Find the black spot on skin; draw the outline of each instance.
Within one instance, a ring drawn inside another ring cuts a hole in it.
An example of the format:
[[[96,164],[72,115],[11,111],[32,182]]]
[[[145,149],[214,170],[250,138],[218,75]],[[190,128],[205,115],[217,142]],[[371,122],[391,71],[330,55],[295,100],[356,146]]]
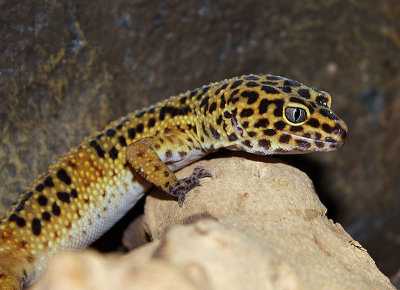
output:
[[[302,85],[296,81],[288,79],[289,80],[285,80],[284,85],[285,86],[294,87],[298,87]]]
[[[62,201],[63,202],[70,203],[70,197],[69,193],[65,192],[57,192],[57,195],[58,199]]]
[[[269,105],[269,101],[266,99],[264,99],[260,102],[259,107],[259,114],[263,114],[266,113]]]
[[[305,148],[310,148],[311,146],[312,145],[308,142],[303,140],[296,139],[295,142],[296,142],[298,146]]]
[[[317,128],[320,126],[320,122],[316,119],[315,118],[311,118],[306,124],[312,127]]]
[[[256,132],[250,131],[249,130],[248,135],[251,137],[255,137],[257,135]]]
[[[147,112],[147,113],[152,114],[154,113],[155,109],[156,108],[150,108]]]
[[[289,143],[289,142],[291,138],[291,136],[286,134],[281,136],[280,135],[279,141],[280,143],[284,143],[285,144]]]
[[[276,85],[278,84],[276,82],[268,81],[262,81],[261,83],[265,85],[277,86]]]
[[[25,194],[21,201],[20,202],[15,209],[16,212],[20,212],[24,207],[25,204],[28,199],[30,199],[33,193],[34,192],[30,192],[26,194]]]
[[[243,79],[245,80],[250,80],[255,81],[259,80],[259,78],[255,76],[248,76]]]
[[[267,93],[268,94],[279,94],[280,92],[276,89],[270,86],[263,85],[261,89]]]
[[[328,99],[326,97],[322,96],[318,96],[316,99],[317,103],[321,106],[327,107],[328,103]]]
[[[241,85],[243,82],[242,80],[238,80],[234,82],[233,82],[230,88],[231,89],[233,89]]]
[[[115,134],[116,133],[115,130],[111,129],[109,129],[106,131],[106,135],[110,137],[113,137]]]
[[[35,189],[37,189],[35,190],[40,192],[44,190],[45,186],[42,184],[38,184],[40,185],[37,185]]]
[[[291,87],[285,86],[279,88],[281,89],[281,90],[286,93],[291,93],[292,91]]]
[[[203,94],[207,93],[210,88],[210,86],[206,85],[208,86],[203,87],[203,89],[202,94]]]
[[[202,128],[204,133],[208,138],[209,136],[209,135],[205,127],[205,125],[206,124],[202,123]]]
[[[173,154],[172,154],[171,150],[167,150],[165,154],[167,155],[165,156],[169,159],[172,158]]]
[[[210,130],[212,134],[217,140],[220,139],[220,134],[216,131],[218,130],[215,130],[210,124]]]
[[[216,97],[218,94],[219,96],[220,91],[221,93],[221,88],[218,88],[215,92]]]
[[[118,139],[119,144],[123,147],[127,146],[126,140],[124,136],[119,136]]]
[[[324,147],[324,143],[321,141],[317,141],[317,140],[314,142],[316,146],[320,148]]]
[[[222,95],[221,98],[220,108],[223,109],[224,108],[226,104],[225,95]]]
[[[230,119],[232,117],[231,113],[230,113],[227,111],[224,112],[224,117],[228,119]]]
[[[300,89],[299,91],[298,89],[298,94],[302,97],[306,99],[310,99],[311,97],[309,93],[309,90],[307,89]]]
[[[207,93],[210,88],[210,86],[206,86],[204,87],[203,88],[203,89],[201,93],[200,92],[196,98],[198,99],[196,100],[200,100],[203,96],[203,95]]]
[[[241,142],[242,144],[250,148],[254,147],[252,146],[250,140],[245,140]]]
[[[33,234],[37,236],[40,235],[42,226],[41,227],[41,223],[40,219],[36,218],[35,217],[32,221],[31,226]]]
[[[267,119],[259,119],[254,125],[255,128],[260,128],[260,127],[264,128],[268,126],[269,124],[269,120]]]
[[[141,123],[142,124],[138,124],[136,128],[137,133],[142,133],[144,129],[144,125]]]
[[[118,150],[114,147],[112,148],[111,148],[109,152],[109,156],[114,160],[118,158]]]
[[[217,107],[217,106],[215,102],[214,102],[210,105],[209,110],[210,115],[213,111],[215,111]]]
[[[44,206],[46,206],[48,201],[46,196],[42,195],[40,195],[37,200],[39,204],[39,205]]]
[[[59,179],[64,183],[68,185],[70,185],[72,181],[71,180],[71,179],[67,173],[63,168],[62,168],[57,171],[57,175],[58,179]]]
[[[218,124],[216,125],[220,125],[223,119],[222,115],[218,115],[220,116],[218,117],[216,123]]]
[[[229,83],[226,83],[221,86],[221,90],[225,90],[227,88],[228,84]]]
[[[238,139],[238,138],[235,133],[231,133],[233,134],[228,135],[228,140],[230,141],[234,141]]]
[[[14,213],[15,214],[11,214],[8,220],[11,221],[9,222],[16,221],[18,219],[18,215]]]
[[[268,150],[270,148],[271,144],[269,140],[264,139],[260,139],[258,142],[258,146]]]
[[[128,130],[128,134],[130,139],[134,139],[136,135],[136,131],[135,128],[131,128]]]
[[[185,104],[187,99],[187,97],[185,96],[183,97],[181,97],[179,101],[181,104]],[[190,97],[193,97],[196,93],[196,91],[193,95],[191,94],[195,91],[192,91],[190,95]]]
[[[281,130],[285,128],[286,124],[284,121],[279,121],[274,123],[274,127],[278,130]]]
[[[248,98],[247,103],[247,104],[251,104],[255,103],[258,99],[259,98],[259,94],[255,91],[245,91],[241,93],[241,96],[247,98]]]
[[[46,177],[44,181],[44,185],[49,188],[54,187],[54,184],[51,176],[47,176],[49,177]]]
[[[196,90],[191,91],[190,96],[189,94],[190,98],[191,98],[195,96],[198,92],[198,89],[194,89]],[[184,98],[185,98],[185,99],[184,103],[182,100],[181,103],[182,104],[184,104],[186,101],[186,97],[183,97],[181,100]]]
[[[276,133],[277,132],[273,129],[265,129],[267,130],[263,130],[263,134],[266,136],[274,136]]]
[[[333,132],[335,128],[330,126],[330,125],[324,123],[322,126],[322,128],[325,132],[329,133],[329,134]]]
[[[282,109],[278,107],[279,108],[274,109],[274,112],[273,113],[275,117],[282,117],[282,113],[283,113]]]
[[[46,221],[50,221],[51,216],[50,216],[49,212],[45,211],[47,212],[43,212],[42,215],[42,219]]]
[[[23,227],[27,224],[26,223],[25,219],[21,217],[17,217],[16,222],[17,226],[22,228]]]
[[[290,129],[291,132],[298,132],[303,131],[303,127],[301,126],[291,126]]]
[[[155,118],[151,118],[148,122],[148,127],[150,128],[155,126],[156,120]]]
[[[77,190],[76,189],[72,189],[70,193],[70,196],[73,198],[77,198],[78,196]]]
[[[271,100],[271,101],[267,99],[262,99],[259,106],[259,114],[263,114],[267,112],[269,104],[275,104],[276,108],[277,109],[273,110],[278,112],[278,111],[282,112],[283,110],[283,100],[275,99],[277,100]]]
[[[320,140],[322,136],[321,134],[317,132],[316,134],[315,132],[315,139]]]
[[[242,127],[244,128],[248,128],[249,124],[249,122],[245,121],[244,123],[243,121]]]
[[[210,96],[206,96],[202,101],[200,104],[200,108],[203,107],[209,108],[208,107],[208,102],[210,98],[208,97]]]
[[[55,201],[52,205],[52,212],[55,216],[59,216],[61,214],[61,210]]]
[[[239,99],[237,96],[236,98],[233,96],[237,95],[238,91],[239,92],[238,88],[237,90],[233,91],[230,96],[228,100],[228,104],[230,103],[235,104]]]
[[[241,117],[249,117],[253,115],[254,114],[254,110],[250,108],[246,109],[243,109],[240,114]]]
[[[93,140],[88,144],[95,149],[97,154],[100,158],[104,158],[105,152],[95,140]]]
[[[277,81],[275,80],[280,80],[283,78],[278,76],[272,76],[272,75],[265,78],[268,80],[272,80]]]
[[[246,86],[249,87],[256,87],[260,85],[256,82],[250,81],[246,83]]]
[[[332,120],[339,120],[339,119],[332,111],[325,109],[320,109],[320,114],[326,117],[327,117]]]

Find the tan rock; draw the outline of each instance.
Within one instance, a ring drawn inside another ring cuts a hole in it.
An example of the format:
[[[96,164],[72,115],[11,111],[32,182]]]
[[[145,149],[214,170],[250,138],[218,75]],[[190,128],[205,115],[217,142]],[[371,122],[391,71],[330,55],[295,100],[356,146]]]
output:
[[[83,286],[73,289],[89,289],[85,281],[75,282],[80,279],[101,283],[92,289],[160,289],[346,289],[394,289],[387,278],[379,271],[366,251],[344,231],[340,225],[326,218],[326,209],[318,199],[311,181],[303,172],[270,158],[265,158],[263,162],[237,157],[198,161],[214,173],[214,177],[202,179],[203,186],[196,188],[189,193],[183,208],[179,207],[176,201],[157,190],[151,192],[146,202],[144,221],[148,234],[154,239],[160,239],[119,258],[100,258],[98,254],[73,254],[77,266],[71,266],[77,273],[65,268],[69,263],[47,267],[59,273],[47,272],[34,289],[57,289],[57,283],[50,284],[51,277],[59,277],[68,273],[72,283]],[[177,173],[179,178],[190,175],[195,163]],[[93,260],[94,267],[89,270],[83,268]]]

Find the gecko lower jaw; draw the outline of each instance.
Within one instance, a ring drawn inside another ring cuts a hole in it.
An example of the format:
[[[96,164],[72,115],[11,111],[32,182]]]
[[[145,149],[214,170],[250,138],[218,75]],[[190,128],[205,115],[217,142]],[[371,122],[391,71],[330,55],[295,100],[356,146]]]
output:
[[[314,144],[323,151],[332,151],[341,148],[344,144],[346,142],[342,141],[327,141],[319,140],[302,136],[291,133],[287,131],[283,131],[286,133],[298,139]]]

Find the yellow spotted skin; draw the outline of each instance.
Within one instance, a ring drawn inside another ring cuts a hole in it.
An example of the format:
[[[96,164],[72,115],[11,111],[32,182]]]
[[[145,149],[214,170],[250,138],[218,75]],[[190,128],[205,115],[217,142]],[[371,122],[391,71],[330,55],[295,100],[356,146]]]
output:
[[[62,157],[28,187],[15,204],[0,221],[0,289],[18,289],[34,280],[46,264],[49,257],[61,251],[86,247],[112,226],[119,219],[142,197],[152,184],[157,186],[178,199],[181,206],[188,191],[199,184],[199,179],[212,174],[205,169],[198,166],[190,177],[180,180],[175,177],[174,171],[220,148],[245,151],[257,154],[302,153],[317,151],[331,151],[342,147],[347,134],[347,125],[331,111],[331,98],[328,93],[311,88],[290,79],[271,75],[245,75],[205,86],[168,99],[146,109],[132,113],[108,125],[103,131],[95,133]]]

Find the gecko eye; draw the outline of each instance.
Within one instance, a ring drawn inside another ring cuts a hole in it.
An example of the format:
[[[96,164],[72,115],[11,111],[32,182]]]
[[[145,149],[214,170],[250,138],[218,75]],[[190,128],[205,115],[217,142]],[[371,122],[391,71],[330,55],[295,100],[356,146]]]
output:
[[[307,113],[304,109],[296,107],[286,107],[285,111],[285,115],[288,121],[292,123],[297,124],[304,122],[307,118]]]

